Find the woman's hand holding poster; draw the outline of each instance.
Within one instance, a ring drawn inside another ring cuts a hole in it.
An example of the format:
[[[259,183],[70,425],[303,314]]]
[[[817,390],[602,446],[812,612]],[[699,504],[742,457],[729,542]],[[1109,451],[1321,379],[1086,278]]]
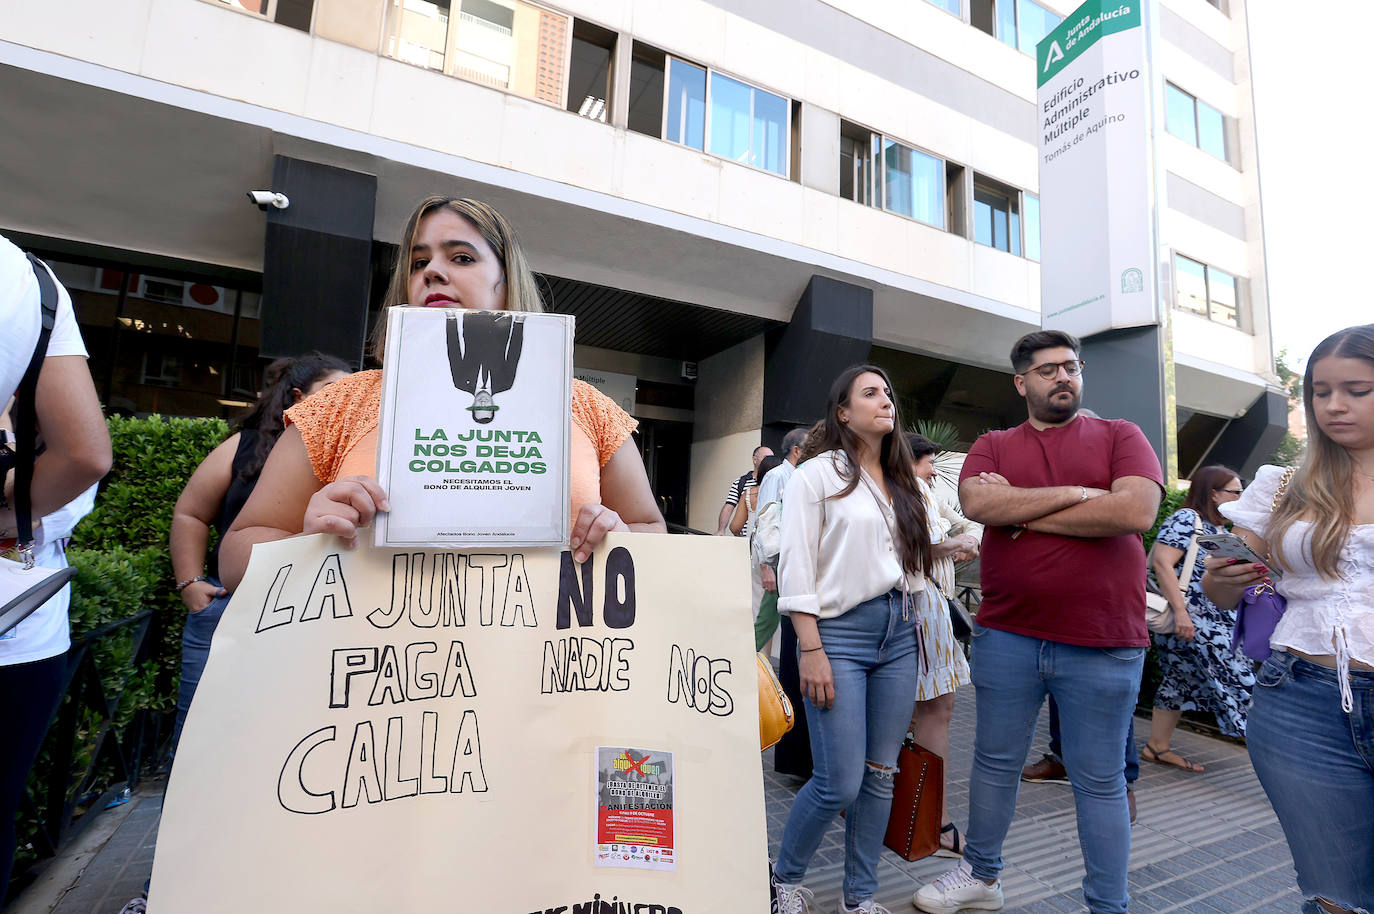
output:
[[[569,414],[571,395],[573,317],[566,315],[477,310],[392,307],[388,321],[378,453],[378,481],[387,492],[393,510],[379,517],[373,544],[382,547],[438,546],[442,547],[564,545],[569,537]]]
[[[181,741],[164,809],[149,901],[152,914],[213,914],[248,909],[302,913],[374,910],[589,914],[766,911],[766,842],[746,550],[729,538],[612,534],[584,565],[554,549],[487,551],[340,549],[338,540],[321,534],[257,546],[246,576],[225,613]]]

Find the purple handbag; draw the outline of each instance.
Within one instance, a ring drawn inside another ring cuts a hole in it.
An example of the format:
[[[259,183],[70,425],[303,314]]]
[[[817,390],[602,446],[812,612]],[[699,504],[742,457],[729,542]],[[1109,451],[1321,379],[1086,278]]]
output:
[[[1236,621],[1231,645],[1233,652],[1238,651],[1255,661],[1264,662],[1271,654],[1270,639],[1279,621],[1286,609],[1286,600],[1270,584],[1262,583],[1247,588],[1237,607]]]
[[[1272,583],[1261,583],[1247,588],[1237,606],[1234,632],[1231,645],[1233,652],[1238,650],[1251,659],[1260,662],[1266,661],[1271,654],[1270,639],[1279,621],[1286,610],[1286,599],[1278,593]],[[1270,506],[1270,518],[1278,509],[1286,494],[1287,489],[1295,473],[1295,468],[1289,466],[1282,475]]]

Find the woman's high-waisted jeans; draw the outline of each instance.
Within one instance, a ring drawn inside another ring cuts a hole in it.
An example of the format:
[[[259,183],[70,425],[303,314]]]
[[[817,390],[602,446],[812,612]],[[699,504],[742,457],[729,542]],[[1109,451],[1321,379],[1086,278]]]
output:
[[[1322,914],[1314,898],[1323,898],[1355,911],[1374,912],[1374,673],[1357,670],[1350,672],[1354,706],[1349,716],[1342,709],[1336,671],[1311,663],[1282,650],[1274,652],[1258,672],[1246,736],[1252,763],[1283,828],[1293,858],[1305,914]]]
[[[815,772],[796,797],[783,834],[774,872],[779,883],[799,884],[827,828],[841,810],[846,810],[844,900],[851,907],[872,897],[877,887],[876,867],[890,811],[898,753],[910,721],[919,667],[915,608],[903,619],[901,592],[893,591],[858,605],[836,618],[819,620],[817,629],[834,677],[834,705],[823,711],[807,699],[805,705]]]
[[[202,609],[196,612],[188,612],[184,626],[178,702],[172,740],[172,751],[174,755],[193,698],[207,662],[213,636],[232,595],[216,596]],[[216,577],[210,577],[209,582],[218,588],[221,584]]]

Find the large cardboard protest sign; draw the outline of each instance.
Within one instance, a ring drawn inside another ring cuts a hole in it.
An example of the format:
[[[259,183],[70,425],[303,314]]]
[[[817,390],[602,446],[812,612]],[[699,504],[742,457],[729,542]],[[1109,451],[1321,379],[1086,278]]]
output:
[[[388,493],[392,510],[378,518],[373,544],[382,547],[453,547],[566,545],[569,532],[569,437],[574,319],[567,315],[455,309],[396,307],[389,310],[379,431],[377,479]]]
[[[149,899],[152,913],[434,911],[482,914],[673,914],[766,910],[766,842],[746,552],[730,538],[611,535],[584,565],[556,550],[458,551],[341,550],[336,537],[302,537],[256,547],[247,574],[222,618],[181,741],[165,802]]]
[[[1143,15],[1143,0],[1087,0],[1037,45],[1041,254],[1042,326],[1084,336],[1112,329],[1151,325],[1158,321],[1157,297],[1156,183],[1153,137],[1152,75],[1147,50],[1147,16]]]

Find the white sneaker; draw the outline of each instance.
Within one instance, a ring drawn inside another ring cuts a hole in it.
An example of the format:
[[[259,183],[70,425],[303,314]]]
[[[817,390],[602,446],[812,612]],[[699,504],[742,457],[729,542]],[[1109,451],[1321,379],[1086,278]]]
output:
[[[815,901],[813,891],[801,885],[787,884],[773,881],[774,895],[770,914],[813,914]]]
[[[1004,896],[999,882],[989,885],[973,876],[970,865],[962,859],[957,866],[943,874],[934,882],[924,886],[915,893],[911,901],[917,909],[928,914],[952,914],[966,908],[994,911],[999,910],[1004,906]]]
[[[838,906],[838,914],[893,914],[890,910],[870,899],[853,908],[848,907],[842,897]]]

